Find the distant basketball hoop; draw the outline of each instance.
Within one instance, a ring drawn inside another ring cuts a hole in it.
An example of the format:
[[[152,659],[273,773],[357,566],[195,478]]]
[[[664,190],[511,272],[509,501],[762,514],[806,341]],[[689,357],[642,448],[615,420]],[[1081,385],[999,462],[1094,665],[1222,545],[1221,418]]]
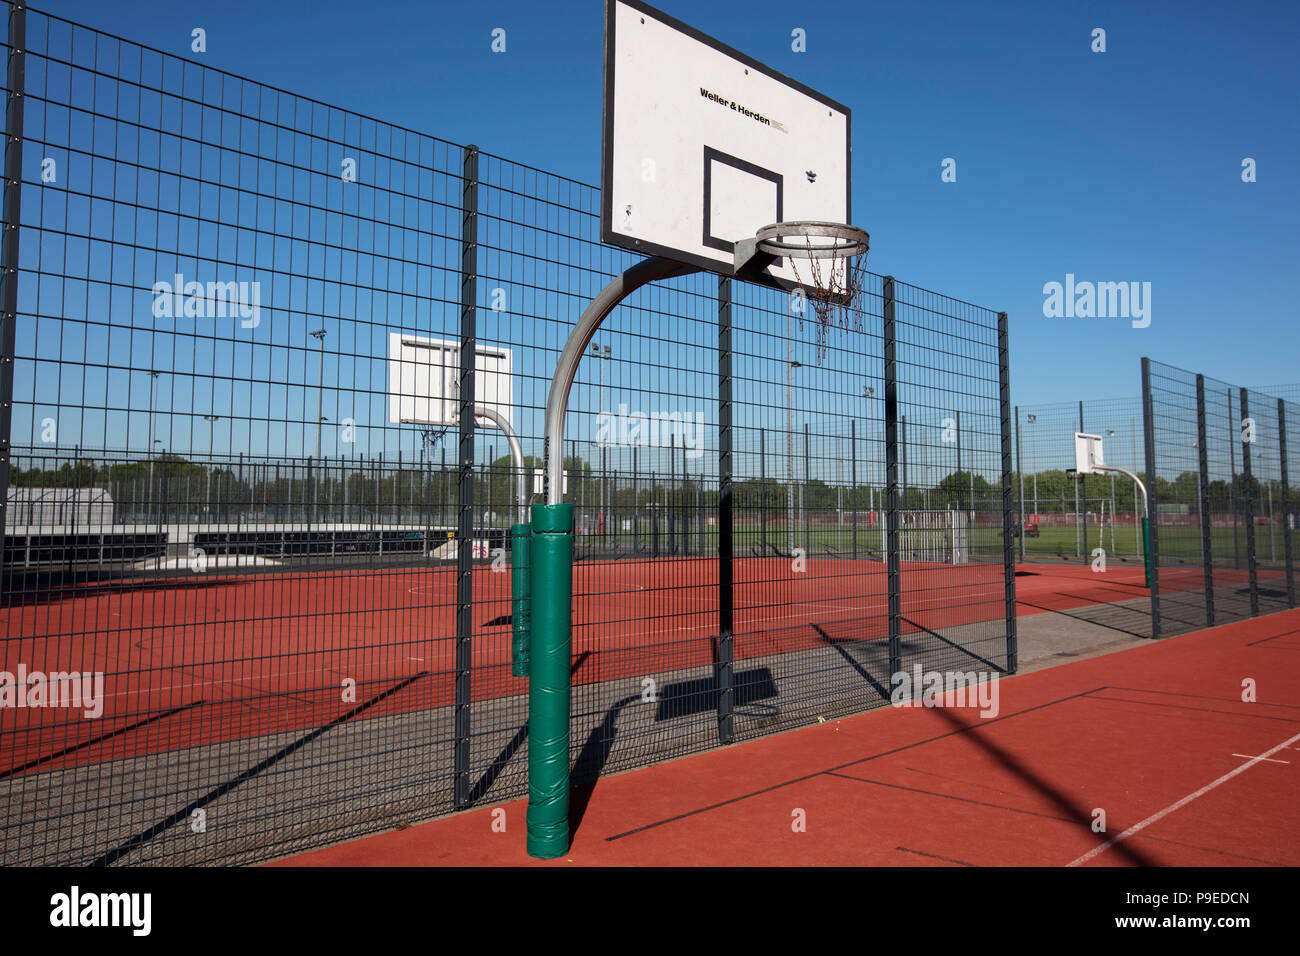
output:
[[[817,342],[819,359],[825,354],[826,332],[833,323],[847,329],[861,331],[863,326],[862,283],[869,246],[869,234],[857,226],[830,222],[802,221],[771,224],[763,227],[755,234],[754,249],[774,257],[787,257],[798,284],[809,289],[809,298],[818,321]],[[804,259],[802,270],[798,263]]]

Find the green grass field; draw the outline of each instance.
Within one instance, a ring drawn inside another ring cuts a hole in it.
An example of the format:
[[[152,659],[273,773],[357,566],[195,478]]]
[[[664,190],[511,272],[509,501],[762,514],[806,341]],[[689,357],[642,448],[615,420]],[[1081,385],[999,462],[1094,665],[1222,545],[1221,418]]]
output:
[[[854,550],[854,535],[852,525],[846,522],[843,526],[814,525],[805,530],[796,525],[793,531],[793,546],[814,553],[851,554]],[[765,539],[761,526],[754,524],[736,524],[733,545],[737,554],[743,556],[762,549],[765,540],[767,557],[786,552],[788,543],[785,525],[768,525]],[[649,523],[643,519],[640,535],[636,539],[630,531],[611,533],[603,538],[589,529],[577,538],[579,546],[602,547],[630,553],[638,543],[643,553],[651,550],[653,538]],[[702,530],[693,522],[677,524],[674,536],[680,548],[687,548],[693,553],[715,550],[718,542],[717,526],[705,526]],[[970,531],[967,544],[970,554],[1001,554],[1001,527],[979,525]],[[944,550],[944,534],[938,531],[900,529],[900,547],[905,551]],[[880,528],[860,521],[856,534],[856,549],[859,556],[882,551],[882,537]],[[667,553],[672,546],[665,524],[660,524],[660,550]]]
[[[1039,537],[1024,536],[1025,554],[1076,555],[1083,539],[1078,536],[1074,527],[1040,526]],[[1107,527],[1103,529],[1091,524],[1087,529],[1087,552],[1101,545],[1109,553],[1138,556],[1142,554],[1140,530],[1130,526],[1117,525],[1114,529],[1114,540],[1112,545],[1111,529]],[[1098,535],[1104,530],[1104,541],[1098,542]]]
[[[1089,523],[1083,557],[1078,554],[1082,542],[1073,526],[1041,526],[1039,537],[1024,536],[1025,560],[1033,561],[1035,556],[1084,560],[1096,547],[1103,547],[1110,558],[1142,561],[1141,529],[1131,524],[1117,524],[1113,530]],[[843,527],[815,525],[804,531],[796,525],[794,532],[794,547],[806,548],[810,553],[850,553],[853,549],[852,527],[846,523]],[[1163,526],[1159,529],[1161,553],[1171,561],[1183,557],[1200,559],[1200,527]],[[1245,527],[1232,528],[1216,526],[1211,529],[1211,544],[1217,563],[1231,563],[1235,553],[1245,560]],[[675,525],[678,549],[687,548],[692,553],[708,552],[717,548],[718,530],[716,526],[699,527],[694,521]],[[971,530],[967,548],[973,554],[998,554],[1001,550],[1001,528],[979,524]],[[1281,528],[1256,527],[1256,548],[1261,565],[1269,564],[1275,551],[1277,562],[1283,560],[1283,540]],[[577,538],[580,545],[603,547],[630,553],[634,547],[634,535],[629,531],[608,534],[604,539],[589,530]],[[763,546],[762,528],[754,524],[736,524],[734,546],[738,555],[747,555]],[[860,555],[881,550],[881,529],[862,523],[857,528],[857,550]],[[901,545],[906,551],[934,547],[939,536],[934,532],[901,530]],[[768,556],[788,549],[785,525],[769,525],[766,536]],[[653,548],[650,521],[643,519],[638,542],[643,553]],[[665,523],[660,524],[660,552],[667,553],[673,548]]]
[[[1140,529],[1132,525],[1116,524],[1112,546],[1111,527],[1100,528],[1091,523],[1087,529],[1086,553],[1101,545],[1109,554],[1119,556],[1142,557]],[[1073,526],[1040,526],[1040,537],[1024,537],[1026,558],[1036,555],[1077,556],[1080,541]],[[1200,528],[1196,526],[1161,526],[1158,531],[1161,554],[1172,559],[1181,556],[1199,558],[1201,545]],[[1228,560],[1236,553],[1244,563],[1246,551],[1246,529],[1215,526],[1211,528],[1211,548],[1217,563]],[[1256,526],[1256,552],[1261,562],[1269,562],[1276,551],[1276,560],[1283,560],[1283,538],[1281,527],[1270,528]],[[1104,540],[1099,541],[1098,536],[1103,530]]]

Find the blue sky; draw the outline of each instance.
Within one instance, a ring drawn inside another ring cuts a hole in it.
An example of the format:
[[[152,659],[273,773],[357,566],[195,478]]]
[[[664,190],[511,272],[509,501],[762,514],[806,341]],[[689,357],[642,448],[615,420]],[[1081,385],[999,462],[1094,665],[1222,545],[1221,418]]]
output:
[[[777,1],[663,3],[660,8],[847,104],[854,112],[854,219],[872,233],[870,269],[1010,313],[1013,401],[1023,404],[1137,394],[1140,355],[1243,383],[1295,381],[1297,224],[1300,194],[1294,167],[1300,146],[1295,110],[1300,88],[1294,57],[1300,7],[1286,3],[827,3],[805,7]],[[44,0],[39,8],[222,69],[587,182],[599,179],[603,2],[536,3],[294,2],[104,2]],[[1044,318],[1042,286],[1071,272],[1080,280],[1151,282],[1152,322],[1143,330],[1124,319]],[[189,53],[190,29],[207,30],[208,53]],[[940,163],[947,156],[957,160],[957,183],[940,182]],[[791,52],[790,31],[806,29],[808,53]],[[507,53],[491,53],[491,30],[507,30]],[[1091,30],[1107,30],[1107,53],[1091,53]],[[1257,160],[1258,182],[1241,182],[1242,158]]]

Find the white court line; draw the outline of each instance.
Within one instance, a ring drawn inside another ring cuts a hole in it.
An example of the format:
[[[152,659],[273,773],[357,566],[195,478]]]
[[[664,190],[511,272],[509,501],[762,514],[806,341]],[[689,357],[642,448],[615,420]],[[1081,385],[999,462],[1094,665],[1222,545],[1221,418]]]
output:
[[[1078,866],[1094,858],[1110,848],[1181,808],[1260,762],[1300,740],[1299,733],[1261,755],[1251,758],[1247,762],[1128,829],[1069,863],[1068,867]]]
[[[1267,762],[1271,762],[1283,764],[1289,764],[1289,761],[1265,758],[1264,757],[1256,758],[1252,758],[1252,755],[1233,753],[1232,756],[1240,757],[1244,759],[1257,759],[1266,760]]]
[[[282,677],[309,676],[334,670],[332,668],[323,667],[302,671],[275,672],[267,674],[251,675],[227,679],[185,682],[156,687],[151,686],[133,691],[129,689],[106,695],[106,698],[137,697],[142,693],[149,694],[160,693],[169,691],[243,684],[260,681],[266,681]],[[218,665],[203,663],[175,665],[181,667],[210,667]]]

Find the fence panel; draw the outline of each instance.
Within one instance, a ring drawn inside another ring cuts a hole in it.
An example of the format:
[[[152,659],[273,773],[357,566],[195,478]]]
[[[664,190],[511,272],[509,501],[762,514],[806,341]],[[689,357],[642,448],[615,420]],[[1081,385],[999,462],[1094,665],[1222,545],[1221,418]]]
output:
[[[908,462],[901,492],[900,546],[904,559],[901,571],[901,664],[903,670],[1006,672],[1009,668],[1008,632],[1015,622],[1007,616],[1004,557],[1005,532],[1002,487],[1001,376],[997,313],[899,282],[895,284],[897,303],[897,380],[900,419],[906,419],[899,459]],[[923,529],[943,527],[941,537]]]
[[[1123,566],[1143,563],[1140,494],[1135,484],[1121,475],[1097,475],[1079,479],[1066,473],[1074,464],[1073,435],[1077,430],[1102,436],[1105,462],[1140,474],[1142,465],[1141,452],[1143,415],[1139,398],[1083,401],[1018,407],[1016,416],[1017,480],[1016,497],[1022,519],[1019,559],[1033,563],[1045,561],[1092,562],[1095,548],[1105,549],[1107,562]]]
[[[1281,418],[1290,408],[1273,396],[1149,361],[1150,420],[1147,425],[1152,445],[1156,528],[1159,605],[1153,621],[1161,637],[1293,607],[1294,556],[1288,550],[1288,528],[1294,521],[1297,493],[1284,479],[1284,428],[1295,429]]]
[[[2,419],[4,671],[44,690],[0,725],[0,864],[243,864],[526,792],[527,680],[518,650],[512,527],[538,490],[547,388],[566,337],[588,300],[635,259],[598,241],[599,192],[589,185],[199,65],[38,11],[5,5],[8,107],[6,230],[0,346],[12,358]],[[638,290],[598,332],[571,394],[564,461],[576,532],[572,736],[575,781],[885,704],[900,668],[1013,671],[1004,487],[1009,487],[1006,343],[997,313],[868,273],[861,325],[821,333],[786,292],[694,273]],[[451,351],[459,400],[446,409],[407,381],[403,355]]]

